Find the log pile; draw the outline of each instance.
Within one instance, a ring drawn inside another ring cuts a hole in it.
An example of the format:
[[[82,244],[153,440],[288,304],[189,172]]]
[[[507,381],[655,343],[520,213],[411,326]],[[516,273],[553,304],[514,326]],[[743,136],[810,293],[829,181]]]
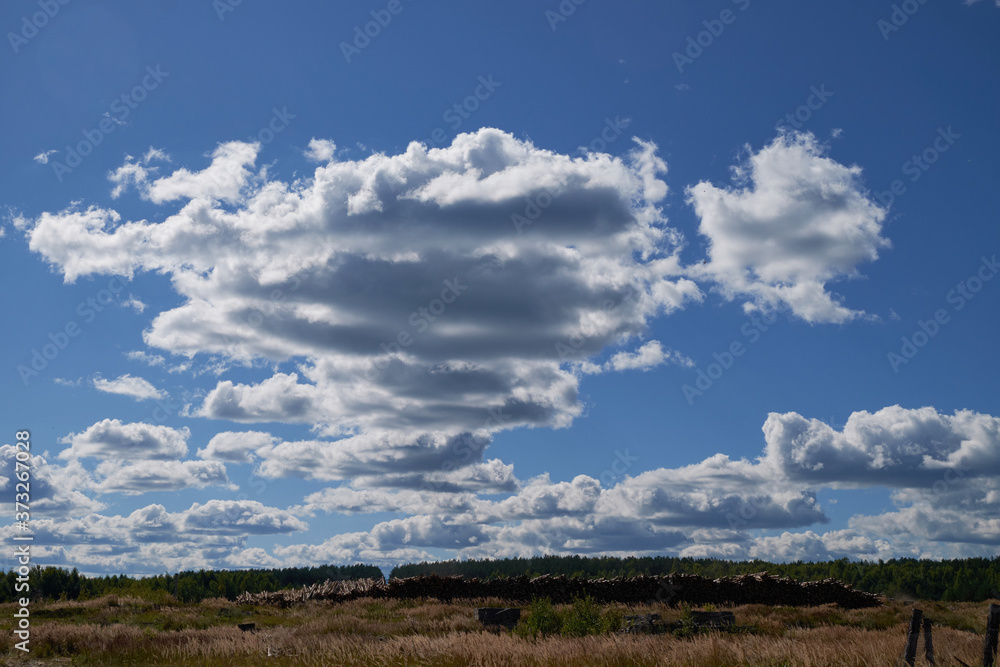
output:
[[[655,614],[637,615],[625,615],[623,618],[623,627],[618,631],[623,634],[657,634],[677,629],[678,624],[665,624],[662,620],[660,614]]]
[[[288,589],[270,592],[267,591],[253,594],[245,592],[236,598],[236,604],[242,604],[287,607],[310,600],[344,601],[364,597],[382,597],[381,593],[385,586],[385,582],[380,579],[357,579],[353,580],[328,580],[322,583],[313,584],[299,589]]]
[[[369,579],[346,581],[329,581],[300,589],[252,594],[244,593],[236,599],[239,604],[287,606],[311,600],[343,601],[363,597],[397,599],[436,598],[442,600],[489,598],[526,602],[536,598],[548,597],[556,604],[572,602],[576,598],[590,597],[597,603],[616,602],[634,604],[654,603],[727,606],[732,605],[757,604],[792,606],[811,606],[833,603],[848,609],[878,606],[880,602],[876,595],[855,590],[850,586],[832,579],[801,583],[787,578],[758,573],[711,580],[697,575],[673,574],[662,576],[645,575],[607,579],[590,579],[543,575],[532,579],[522,576],[482,580],[457,576],[442,577],[431,575],[389,580]]]
[[[733,612],[729,611],[724,611],[720,612],[714,611],[691,611],[691,621],[695,628],[735,628],[735,616]]]
[[[476,609],[476,619],[485,626],[501,626],[511,629],[515,627],[519,621],[521,616],[521,608],[516,608],[483,607]]]

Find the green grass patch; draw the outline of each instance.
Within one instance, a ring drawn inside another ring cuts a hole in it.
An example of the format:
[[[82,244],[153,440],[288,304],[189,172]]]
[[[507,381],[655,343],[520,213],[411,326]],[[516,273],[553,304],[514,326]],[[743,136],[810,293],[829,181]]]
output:
[[[579,637],[614,632],[621,628],[623,616],[619,608],[604,609],[589,597],[575,599],[569,608],[561,610],[556,609],[549,598],[541,598],[532,600],[525,614],[514,630],[515,635],[526,638],[542,636],[561,635]]]

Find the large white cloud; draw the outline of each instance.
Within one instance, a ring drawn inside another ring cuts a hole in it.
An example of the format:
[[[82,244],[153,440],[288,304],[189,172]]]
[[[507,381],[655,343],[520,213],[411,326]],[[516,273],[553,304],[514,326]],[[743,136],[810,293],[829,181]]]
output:
[[[209,536],[226,535],[271,534],[304,531],[309,525],[289,512],[267,507],[258,501],[244,500],[225,501],[221,500],[211,500],[203,504],[196,503],[183,514],[183,530],[192,534]]]
[[[610,488],[602,488],[601,481],[581,475],[568,482],[552,482],[546,474],[527,481],[512,496],[499,500],[484,499],[472,493],[431,489],[396,491],[365,488],[355,480],[351,484],[309,495],[300,510],[306,513],[404,512],[415,516],[378,523],[367,535],[368,543],[390,551],[403,544],[456,551],[464,556],[523,555],[542,553],[654,552],[682,547],[705,535],[704,527],[716,530],[716,539],[746,542],[745,529],[788,528],[828,522],[813,494],[788,481],[776,483],[769,467],[744,461],[732,461],[720,454],[702,463],[677,469],[659,469],[624,479]]]
[[[388,567],[407,562],[418,562],[434,560],[434,554],[425,548],[408,546],[389,548],[380,542],[370,534],[365,532],[343,533],[333,536],[319,544],[297,544],[275,547],[272,552],[287,566],[310,566],[323,563],[367,563]]]
[[[86,514],[75,518],[58,517],[32,519],[33,556],[38,562],[66,568],[79,568],[82,572],[111,574],[125,572],[142,575],[152,575],[185,570],[242,566],[275,567],[281,562],[258,549],[245,547],[249,536],[287,535],[307,530],[309,525],[290,512],[249,500],[212,500],[203,504],[195,503],[186,510],[171,513],[161,504],[148,505],[125,515]],[[0,530],[0,539],[8,540],[18,534],[14,526],[2,526]]]
[[[297,374],[278,373],[260,383],[253,385],[235,384],[230,381],[220,382],[205,399],[201,412],[204,416],[238,422],[266,422],[275,421],[312,423],[323,417],[320,408],[322,397],[316,386],[299,383]]]
[[[210,486],[227,486],[232,489],[236,488],[228,479],[224,464],[213,461],[166,461],[143,460],[129,463],[105,461],[98,465],[95,472],[99,479],[94,488],[101,493],[109,493],[116,492],[131,495],[159,491],[175,491],[187,488],[200,488]]]
[[[107,505],[85,494],[92,489],[91,477],[78,461],[71,461],[65,466],[53,465],[44,454],[32,454],[28,470],[28,483],[30,487],[31,513],[38,517],[61,517],[88,514],[102,510]],[[16,460],[17,448],[11,445],[0,445],[0,489],[6,492],[0,501],[0,507],[9,508],[8,514],[13,515],[15,498],[14,488],[18,481],[16,472],[24,472],[24,467],[17,469]]]
[[[483,455],[491,439],[485,433],[452,435],[436,432],[412,436],[392,433],[380,435],[363,434],[336,441],[288,441],[257,452],[262,460],[257,470],[264,477],[299,477],[317,480],[352,480],[359,485],[372,487],[421,489],[437,492],[452,492],[464,490],[504,492],[514,490],[517,485],[512,466],[495,459],[486,460]]]
[[[767,444],[767,457],[790,478],[810,482],[837,486],[876,485],[895,487],[928,487],[947,478],[963,476],[971,477],[1000,475],[1000,418],[965,410],[957,411],[952,415],[941,414],[933,408],[907,409],[893,405],[873,413],[865,411],[853,413],[840,432],[818,420],[809,420],[795,413],[780,414],[772,413],[763,427]]]
[[[784,532],[776,536],[763,536],[754,539],[748,546],[743,557],[783,562],[794,561],[821,561],[844,557],[873,560],[889,558],[902,555],[899,551],[893,549],[891,543],[885,540],[861,535],[851,530],[832,531],[818,534],[810,530],[799,533]]]
[[[764,427],[765,447],[758,461],[733,460],[720,453],[690,466],[650,470],[605,487],[596,479],[581,475],[569,482],[552,482],[546,474],[529,480],[510,496],[496,501],[458,490],[394,490],[368,487],[357,481],[309,495],[296,511],[337,513],[400,512],[413,516],[384,522],[350,539],[388,554],[402,545],[448,550],[462,557],[523,556],[550,553],[673,553],[694,557],[759,558],[780,560],[943,555],[987,554],[1000,543],[1000,488],[992,462],[981,457],[999,451],[994,417],[961,410],[949,416],[931,408],[909,409],[893,406],[873,413],[855,412],[842,431],[794,413],[770,415]],[[848,528],[816,533],[814,527],[830,522],[816,497],[823,488],[894,487],[893,500],[900,508],[883,514],[854,516]],[[302,557],[311,552],[303,545],[290,550]]]
[[[945,415],[932,408],[906,409],[896,406],[852,415],[841,431],[794,413],[770,415],[764,427],[764,447],[758,460],[734,460],[720,453],[693,465],[621,475],[605,483],[582,474],[569,481],[553,481],[545,474],[520,482],[505,463],[482,458],[488,438],[438,436],[391,442],[365,435],[334,441],[285,442],[265,432],[220,433],[200,454],[212,458],[257,463],[259,473],[337,481],[338,485],[308,494],[300,505],[281,510],[248,500],[211,500],[175,514],[153,504],[126,516],[103,516],[86,509],[86,492],[55,500],[86,517],[66,520],[64,514],[38,519],[35,528],[51,562],[87,567],[98,572],[138,557],[155,572],[178,567],[273,566],[276,562],[299,565],[363,561],[384,565],[437,558],[442,553],[465,557],[524,556],[542,554],[666,554],[781,560],[841,558],[942,557],[994,554],[1000,542],[1000,483],[996,474],[997,418],[964,410]],[[101,463],[91,478],[72,458],[64,470],[50,466],[39,456],[39,480],[57,479],[93,493],[180,488],[182,474],[198,476],[186,466],[207,466],[198,485],[225,485],[224,469],[216,461]],[[335,535],[323,543],[245,547],[251,536],[300,532],[308,527],[302,516],[383,513],[402,514],[360,532]],[[895,510],[852,517],[847,528],[819,532],[815,527],[829,522],[817,498],[822,490],[844,487],[891,487]]]
[[[309,525],[287,511],[266,506],[256,501],[232,501],[212,500],[202,504],[194,503],[189,509],[178,512],[169,512],[162,504],[152,504],[136,510],[128,515],[105,516],[98,514],[90,514],[79,518],[39,519],[31,522],[37,541],[47,544],[95,544],[118,545],[124,548],[148,541],[159,542],[183,542],[205,546],[229,546],[241,544],[246,536],[257,534],[282,534],[304,531]],[[5,537],[13,533],[14,527],[3,527],[0,531]]]
[[[389,512],[402,512],[413,515],[418,514],[440,514],[471,511],[478,501],[476,495],[468,492],[456,493],[428,493],[415,490],[393,491],[382,489],[359,489],[348,486],[343,486],[324,489],[309,495],[304,499],[304,504],[296,509],[306,514],[314,514],[318,512],[341,514],[359,514]]]
[[[877,259],[879,250],[891,245],[881,234],[885,211],[870,200],[860,182],[860,168],[845,166],[829,158],[811,134],[784,134],[734,168],[735,186],[723,189],[705,181],[687,189],[688,199],[701,219],[700,232],[710,241],[709,262],[692,267],[691,276],[715,280],[728,298],[747,298],[747,308],[785,306],[807,322],[843,322],[862,314],[839,303],[826,289],[829,282],[858,275],[857,265]]]
[[[668,191],[656,145],[640,140],[625,157],[591,153],[577,158],[546,150],[501,131],[489,128],[457,136],[449,147],[431,149],[414,142],[402,154],[338,161],[332,141],[311,141],[308,154],[319,163],[309,178],[283,183],[256,166],[259,143],[222,143],[199,172],[181,168],[160,176],[165,152],[155,149],[111,174],[116,198],[133,186],[149,202],[168,206],[161,221],[124,221],[114,209],[74,208],[21,221],[31,247],[59,269],[67,281],[94,274],[166,273],[184,302],[156,316],[143,337],[148,345],[215,365],[220,361],[284,365],[250,380],[221,379],[192,414],[242,423],[310,423],[320,435],[343,440],[280,443],[281,456],[266,457],[260,468],[268,477],[293,474],[334,481],[353,456],[351,475],[388,475],[363,452],[371,441],[401,450],[384,458],[398,462],[389,482],[409,488],[433,470],[438,484],[462,484],[440,455],[432,468],[420,467],[430,437],[461,437],[523,426],[565,427],[583,411],[577,392],[581,377],[590,373],[646,370],[670,361],[687,365],[691,361],[656,340],[643,342],[650,320],[704,298],[693,278],[720,285],[727,296],[746,295],[759,306],[783,302],[809,321],[842,321],[855,313],[833,303],[823,286],[877,257],[883,213],[863,196],[857,170],[826,158],[811,135],[783,135],[737,168],[744,182],[726,191],[704,182],[687,191],[711,243],[711,262],[685,267],[678,261],[683,237],[668,226],[659,206]],[[606,362],[591,360],[609,350]]]
[[[127,159],[123,165],[109,175],[109,180],[117,184],[112,193],[113,199],[122,195],[130,185],[136,185],[143,198],[156,203],[162,203],[179,199],[207,198],[234,202],[238,200],[242,190],[254,174],[251,169],[261,145],[236,141],[220,144],[212,154],[212,164],[196,173],[181,167],[169,176],[149,179],[157,173],[157,167],[146,168],[153,160],[170,160],[163,150],[151,148],[141,160]]]
[[[233,141],[219,146],[200,171],[181,168],[161,176],[163,151],[151,152],[110,174],[116,198],[132,189],[165,212],[156,221],[125,220],[113,209],[73,207],[20,222],[31,246],[71,281],[95,274],[166,273],[182,302],[156,315],[143,336],[147,345],[213,369],[236,362],[253,366],[237,380],[223,377],[189,415],[240,423],[303,423],[315,429],[309,439],[285,440],[264,431],[220,432],[186,462],[188,430],[107,419],[65,439],[64,459],[104,458],[86,484],[94,494],[229,485],[223,462],[250,463],[263,478],[298,478],[337,485],[305,496],[301,505],[281,511],[248,501],[210,500],[178,516],[154,505],[128,517],[93,518],[111,536],[88,546],[65,540],[67,526],[49,528],[64,539],[54,557],[115,560],[136,553],[162,564],[378,562],[432,558],[433,549],[469,556],[545,553],[838,554],[851,548],[877,555],[893,549],[861,529],[758,537],[753,532],[808,528],[828,521],[816,491],[846,485],[895,487],[901,512],[927,501],[905,495],[929,488],[954,465],[996,470],[996,424],[984,415],[895,408],[853,415],[843,433],[794,413],[768,417],[763,456],[754,462],[716,455],[690,467],[657,469],[607,482],[584,476],[553,482],[545,475],[519,481],[512,465],[485,455],[496,431],[523,426],[567,427],[582,411],[577,388],[586,373],[640,371],[690,360],[647,334],[649,321],[703,298],[697,279],[752,308],[785,307],[808,322],[842,322],[860,315],[828,292],[829,283],[851,277],[889,243],[880,235],[884,212],[866,198],[857,169],[834,162],[810,135],[783,135],[739,164],[730,189],[703,182],[686,190],[710,245],[708,261],[684,267],[678,257],[684,241],[662,216],[666,166],[651,143],[639,141],[624,158],[592,153],[576,158],[551,152],[497,130],[483,128],[437,150],[412,143],[403,154],[339,161],[332,141],[312,140],[306,156],[319,163],[308,177],[288,183],[255,166],[261,145]],[[408,515],[316,544],[244,548],[247,536],[304,530],[297,514],[395,512]],[[168,537],[187,532],[195,545],[187,556]],[[136,394],[151,391],[124,376],[113,383]],[[162,357],[141,350],[134,359],[166,364]],[[991,540],[987,522],[969,538]]]
[[[184,355],[216,355],[236,360],[296,360],[300,368],[245,385],[223,380],[200,407],[201,416],[245,422],[296,421],[323,425],[329,435],[358,431],[498,430],[525,424],[564,426],[581,411],[577,398],[578,375],[571,366],[609,347],[622,346],[609,369],[645,368],[667,359],[665,350],[648,346],[630,356],[630,341],[640,339],[650,318],[702,297],[695,284],[682,276],[676,253],[681,239],[655,207],[667,193],[655,145],[642,142],[624,159],[596,153],[577,159],[545,150],[495,129],[459,135],[449,147],[429,150],[415,142],[402,154],[339,162],[323,143],[323,162],[309,179],[287,184],[252,170],[260,145],[235,142],[219,146],[203,171],[179,170],[158,178],[139,161],[112,176],[119,187],[132,183],[153,203],[180,202],[161,222],[122,221],[117,211],[93,208],[44,214],[26,225],[30,246],[59,268],[68,282],[93,273],[167,272],[185,303],[156,317],[144,337],[150,345]],[[489,409],[503,411],[504,421],[488,423]]]
[[[105,419],[92,425],[80,433],[74,433],[62,438],[61,442],[67,443],[71,446],[59,453],[61,459],[92,457],[96,458],[137,460],[142,459],[181,459],[187,452],[187,442],[191,431],[186,427],[179,429],[140,422],[132,423],[123,423],[117,419]]]
[[[240,463],[248,463],[254,461],[257,457],[266,455],[279,440],[268,433],[256,431],[234,432],[228,431],[218,433],[210,440],[206,447],[197,451],[197,455],[201,458]]]

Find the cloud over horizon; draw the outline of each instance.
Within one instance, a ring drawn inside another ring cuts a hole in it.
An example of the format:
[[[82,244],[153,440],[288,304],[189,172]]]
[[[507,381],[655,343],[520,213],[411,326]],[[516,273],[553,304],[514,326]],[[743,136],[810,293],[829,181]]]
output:
[[[967,411],[946,415],[929,407],[910,409],[893,406],[874,412],[854,412],[840,431],[821,421],[790,413],[769,415],[762,428],[764,442],[760,458],[734,460],[722,452],[684,467],[652,469],[605,483],[583,474],[567,481],[552,481],[547,473],[522,481],[513,476],[513,467],[497,460],[481,461],[486,439],[415,444],[420,455],[375,440],[365,448],[337,446],[342,442],[286,442],[260,431],[219,433],[198,454],[208,461],[141,461],[130,465],[106,460],[90,475],[72,458],[66,468],[41,467],[41,478],[76,478],[71,507],[86,509],[96,532],[106,525],[112,532],[100,541],[67,537],[78,529],[77,519],[54,518],[39,524],[54,543],[70,550],[79,563],[99,567],[104,544],[143,545],[152,573],[165,564],[174,547],[158,546],[175,526],[185,528],[193,553],[177,562],[310,565],[357,560],[388,566],[405,561],[433,559],[441,551],[463,558],[524,556],[544,554],[677,554],[683,556],[790,560],[853,557],[879,558],[926,555],[933,544],[945,554],[973,551],[980,554],[1000,544],[996,514],[1000,493],[992,459],[1000,448],[1000,418]],[[341,483],[304,496],[302,503],[280,511],[254,502],[214,500],[177,516],[152,505],[127,517],[105,517],[92,513],[103,507],[89,497],[109,493],[136,494],[188,486],[227,486],[225,463],[252,465],[261,478],[304,477]],[[336,535],[321,544],[287,544],[268,550],[245,546],[248,536],[306,529],[301,518],[386,513],[402,517],[378,521],[370,530]],[[815,527],[830,523],[817,493],[836,488],[874,488],[892,485],[895,511],[852,517],[848,528],[816,533]],[[480,457],[453,469],[440,469],[441,448],[453,454],[458,444]],[[312,471],[294,460],[297,453],[305,462],[328,456],[326,466]],[[485,484],[471,484],[477,470],[486,471]],[[833,457],[831,448],[852,450],[854,455]],[[211,534],[216,542],[210,547],[203,543]],[[878,433],[895,433],[895,442]],[[829,468],[834,458],[845,463]]]
[[[444,149],[411,143],[402,154],[340,161],[333,143],[314,139],[305,155],[317,165],[310,177],[286,183],[255,166],[261,145],[241,141],[218,145],[205,168],[159,175],[167,153],[153,150],[110,174],[115,199],[134,189],[142,200],[169,208],[160,222],[124,220],[116,209],[75,207],[22,222],[30,247],[59,269],[67,283],[92,275],[166,274],[182,302],[156,314],[142,336],[149,349],[127,353],[135,361],[164,366],[162,353],[185,357],[224,374],[184,416],[252,426],[249,430],[218,430],[187,460],[190,429],[106,419],[63,438],[62,460],[101,459],[87,478],[89,493],[134,495],[161,490],[214,487],[233,490],[226,466],[248,466],[260,480],[300,479],[329,485],[285,510],[220,499],[169,517],[154,505],[128,519],[143,526],[185,526],[240,538],[211,548],[216,563],[315,563],[331,559],[425,559],[443,551],[465,557],[566,553],[672,553],[734,557],[899,553],[922,548],[899,535],[899,547],[863,528],[871,524],[892,535],[895,514],[855,518],[848,530],[790,532],[830,523],[817,494],[826,489],[892,486],[902,514],[921,510],[926,490],[954,467],[994,471],[997,419],[965,411],[943,416],[931,408],[855,412],[842,432],[793,412],[767,416],[761,458],[733,460],[722,451],[691,465],[624,474],[605,482],[585,475],[553,483],[547,473],[519,479],[512,464],[487,455],[497,433],[520,427],[568,428],[584,411],[579,384],[587,375],[644,372],[668,364],[693,366],[684,352],[648,335],[652,320],[676,314],[715,291],[749,309],[779,310],[809,323],[841,323],[866,314],[842,304],[827,288],[835,281],[858,276],[860,264],[877,260],[885,211],[868,199],[857,168],[840,165],[810,134],[783,134],[736,165],[731,188],[702,182],[685,190],[709,245],[707,260],[684,266],[679,257],[687,242],[664,218],[667,166],[653,143],[639,140],[622,158],[594,152],[571,158],[488,128],[459,136]],[[298,515],[396,514],[367,530],[336,535],[320,544],[245,547],[250,535],[304,530]],[[140,399],[163,396],[150,382],[127,373],[114,380],[94,379],[95,388]],[[316,437],[286,440],[265,425],[308,425]],[[981,522],[972,533],[952,532],[950,542],[993,540],[991,528]],[[164,564],[178,557],[166,547],[156,547]],[[242,366],[240,379],[224,376],[229,365]],[[137,539],[134,531],[118,527],[125,540]],[[76,544],[73,557],[91,558]]]

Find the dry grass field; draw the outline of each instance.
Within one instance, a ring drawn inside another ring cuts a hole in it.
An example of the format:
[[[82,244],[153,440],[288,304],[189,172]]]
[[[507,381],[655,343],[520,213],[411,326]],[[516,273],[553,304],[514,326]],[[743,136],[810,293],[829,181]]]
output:
[[[709,631],[691,636],[610,634],[581,637],[552,636],[525,639],[509,631],[487,631],[473,618],[475,606],[506,606],[501,600],[469,600],[447,604],[434,600],[358,600],[336,604],[313,602],[283,610],[269,607],[241,607],[220,598],[196,604],[154,603],[139,599],[110,596],[84,602],[57,602],[32,605],[31,654],[14,650],[12,605],[0,605],[0,664],[7,665],[382,665],[433,666],[586,665],[784,666],[897,666],[904,644],[911,606],[892,601],[883,607],[848,611],[832,606],[801,608],[748,605],[731,608],[740,627],[736,633]],[[935,623],[934,640],[938,665],[980,664],[987,603],[918,604]],[[605,613],[660,613],[666,621],[681,618],[682,610],[652,603],[638,606],[603,605]],[[241,632],[237,623],[255,622],[257,633]]]

